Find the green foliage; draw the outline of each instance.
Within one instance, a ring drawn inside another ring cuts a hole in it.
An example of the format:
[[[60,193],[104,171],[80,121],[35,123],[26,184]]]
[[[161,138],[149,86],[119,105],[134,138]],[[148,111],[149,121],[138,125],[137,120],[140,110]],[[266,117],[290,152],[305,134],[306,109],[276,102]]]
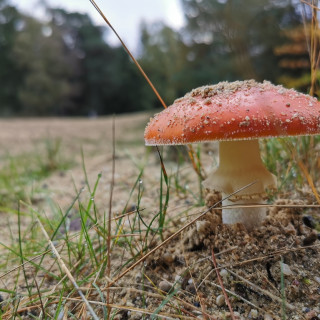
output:
[[[0,113],[4,115],[8,115],[16,113],[19,109],[19,101],[16,92],[16,88],[20,86],[22,79],[21,81],[22,70],[20,70],[13,57],[12,54],[13,47],[17,36],[17,28],[21,23],[21,16],[17,9],[12,6],[9,6],[4,0],[0,0],[0,80],[1,84],[0,89]]]
[[[147,102],[143,101],[144,91],[147,86],[139,72],[130,60],[128,56],[122,48],[115,48],[108,45],[105,41],[105,28],[95,26],[88,16],[80,13],[69,13],[60,9],[51,10],[53,23],[61,30],[63,39],[67,39],[66,48],[74,67],[72,81],[74,89],[73,101],[74,105],[70,111],[73,114],[108,114],[126,112],[148,108]]]
[[[0,89],[0,115],[17,115],[34,116],[57,115],[100,115],[104,114],[128,112],[151,108],[152,106],[145,93],[150,91],[145,81],[122,48],[109,46],[105,41],[106,35],[105,28],[94,25],[88,15],[79,13],[69,13],[61,9],[48,9],[48,13],[51,19],[46,23],[20,13],[13,7],[3,3],[0,7],[0,78],[2,85]]]
[[[270,0],[263,0],[258,2],[254,0],[238,0],[234,1],[205,0],[201,1],[191,0],[182,0],[187,23],[186,34],[193,45],[198,50],[194,51],[194,60],[198,61],[204,58],[207,59],[212,69],[208,68],[207,73],[211,72],[218,81],[222,80],[247,79],[253,78],[259,80],[275,80],[279,70],[276,66],[276,58],[273,52],[274,47],[282,41],[281,30],[301,22],[297,18],[296,10],[290,1],[284,0],[275,2]]]
[[[182,30],[176,31],[162,23],[142,24],[141,31],[141,64],[156,85],[167,104],[193,88],[203,85],[228,80],[230,81],[253,78],[261,81],[265,79],[276,81],[280,77],[281,68],[278,63],[280,58],[274,52],[276,47],[281,44],[284,38],[282,30],[289,28],[301,23],[296,13],[296,8],[288,1],[283,0],[276,3],[270,0],[263,0],[258,3],[254,0],[238,1],[198,0],[182,0],[186,21],[186,25]],[[153,106],[160,106],[154,97]]]
[[[25,115],[29,116],[60,115],[99,115],[137,111],[160,107],[160,104],[139,71],[122,48],[109,45],[107,41],[107,28],[95,25],[88,15],[54,8],[46,8],[49,18],[47,23],[22,14],[5,0],[1,0],[0,13],[0,115]],[[276,82],[282,81],[287,85],[292,85],[291,79],[296,79],[301,70],[294,68],[284,74],[281,62],[285,56],[277,54],[277,49],[290,40],[287,30],[295,30],[296,25],[301,25],[301,20],[298,15],[298,3],[287,0],[276,1],[270,0],[225,0],[181,0],[186,20],[186,26],[177,31],[160,22],[141,25],[141,41],[139,51],[139,61],[167,104],[195,87],[225,80],[231,81],[252,78],[259,80],[267,79]],[[305,87],[307,80],[302,78],[304,82],[301,86]]]
[[[41,180],[48,176],[53,172],[57,170],[65,170],[72,166],[72,161],[65,159],[61,156],[61,140],[51,140],[47,139],[40,149],[29,153],[25,153],[15,157],[8,155],[2,160],[2,164],[0,170],[0,207],[4,207],[13,203],[17,203],[21,200],[30,202],[37,201],[37,195],[43,193],[45,190],[38,185]]]
[[[140,61],[145,71],[150,77],[152,81],[156,86],[161,95],[166,102],[170,103],[178,97],[184,94],[191,79],[186,76],[185,69],[188,63],[187,58],[188,50],[187,46],[183,42],[181,34],[175,31],[162,23],[155,23],[150,25],[142,24],[141,29],[141,56]],[[160,107],[160,104],[154,95],[152,97],[154,107]]]
[[[308,182],[306,177],[299,166],[299,162],[303,163],[307,171],[310,175],[315,183],[320,178],[319,171],[319,166],[320,152],[316,147],[320,142],[319,136],[302,136],[300,137],[291,137],[284,139],[275,139],[277,138],[263,140],[262,147],[263,160],[270,171],[277,176],[280,183],[279,190],[289,190],[298,189]]]
[[[51,114],[59,114],[65,102],[65,97],[69,94],[70,90],[67,80],[71,71],[63,53],[63,42],[59,31],[43,24],[32,18],[25,17],[23,30],[18,33],[13,49],[13,53],[16,63],[24,72],[23,83],[17,91],[22,109],[21,113],[26,115],[35,114],[39,116]]]

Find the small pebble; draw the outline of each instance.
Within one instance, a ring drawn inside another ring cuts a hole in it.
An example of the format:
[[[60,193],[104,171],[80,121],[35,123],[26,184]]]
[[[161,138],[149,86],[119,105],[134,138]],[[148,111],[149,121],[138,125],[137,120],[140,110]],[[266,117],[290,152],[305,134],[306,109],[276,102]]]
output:
[[[139,320],[143,318],[143,317],[142,313],[138,312],[136,313],[131,315],[130,320],[132,319],[133,320]]]
[[[290,265],[284,264],[286,263],[281,263],[281,268],[284,275],[289,276],[293,274],[289,266]]]
[[[218,297],[217,295],[216,302],[217,306],[222,307],[224,305],[225,301],[225,297],[223,295],[219,295]]]
[[[273,320],[273,318],[270,314],[266,313],[264,316],[264,320]]]
[[[164,291],[165,292],[169,292],[172,286],[171,285],[171,284],[164,280],[160,282],[158,286],[160,290]]]
[[[258,317],[258,311],[255,309],[251,309],[249,313],[249,318],[253,319],[257,319]]]
[[[314,278],[317,283],[320,284],[320,277],[316,276]]]
[[[225,269],[221,269],[220,274],[221,277],[225,280],[226,280],[229,274],[229,272]]]
[[[135,281],[139,283],[139,281],[140,283],[142,279],[142,275],[139,271],[138,273],[136,273],[135,277]]]
[[[183,281],[183,279],[180,275],[176,275],[175,278],[175,282],[180,283],[184,282]]]
[[[168,265],[172,264],[172,262],[173,262],[175,258],[174,255],[173,255],[170,253],[166,253],[162,255],[164,256],[162,257],[164,262]]]
[[[126,306],[130,307],[134,307],[135,306],[133,302],[131,301],[133,300],[126,300]]]

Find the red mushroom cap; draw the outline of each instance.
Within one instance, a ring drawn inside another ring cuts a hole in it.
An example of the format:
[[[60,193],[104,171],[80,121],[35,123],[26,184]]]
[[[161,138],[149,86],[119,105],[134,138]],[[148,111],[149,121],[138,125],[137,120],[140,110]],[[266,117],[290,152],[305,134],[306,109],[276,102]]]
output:
[[[258,83],[253,80],[248,81],[222,82],[216,85],[199,87],[187,94],[182,98],[178,99],[169,107],[156,115],[151,119],[145,130],[145,139],[146,145],[162,145],[183,144],[216,140],[237,140],[270,137],[305,135],[320,134],[320,103],[311,96],[299,93],[292,89],[286,89],[281,86],[276,86],[266,81]]]

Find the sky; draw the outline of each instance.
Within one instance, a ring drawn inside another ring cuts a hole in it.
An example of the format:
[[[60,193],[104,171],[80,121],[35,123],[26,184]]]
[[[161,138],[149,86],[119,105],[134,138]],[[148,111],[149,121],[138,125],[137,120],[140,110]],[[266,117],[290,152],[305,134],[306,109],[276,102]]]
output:
[[[142,20],[149,22],[161,20],[168,24],[172,27],[177,29],[181,27],[184,21],[181,7],[180,0],[95,0],[97,4],[101,9],[107,18],[125,42],[129,49],[134,51],[137,50],[137,45],[139,38],[139,25]],[[76,11],[84,13],[88,13],[97,24],[102,25],[105,23],[89,1],[90,0],[45,0],[51,7],[60,7],[70,11]],[[11,0],[11,3],[27,13],[35,15],[41,18],[42,14],[41,7],[38,0]],[[108,40],[113,44],[117,44],[118,40],[110,33]]]

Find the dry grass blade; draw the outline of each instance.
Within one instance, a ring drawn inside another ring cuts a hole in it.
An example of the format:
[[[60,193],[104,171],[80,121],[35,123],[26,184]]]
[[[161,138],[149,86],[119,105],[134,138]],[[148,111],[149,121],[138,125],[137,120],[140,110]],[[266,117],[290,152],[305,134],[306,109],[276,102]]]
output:
[[[320,198],[317,190],[314,184],[313,180],[306,167],[300,159],[298,162],[298,164],[300,168],[304,174],[311,189],[318,203],[320,204]]]
[[[283,302],[283,300],[279,297],[276,296],[270,292],[256,285],[238,274],[229,269],[227,269],[228,271],[229,272],[238,278],[242,281],[246,283],[251,287],[257,291],[259,291],[265,295],[270,297],[271,299],[280,303],[281,305]],[[285,306],[291,310],[296,310],[297,308],[290,304],[286,302],[285,301]]]
[[[96,305],[109,307],[113,309],[125,310],[128,311],[137,312],[148,315],[152,315],[155,311],[151,310],[120,305],[112,304],[108,305],[105,303],[97,301],[90,301],[92,300],[88,301],[92,304]],[[167,313],[158,313],[158,316],[162,319],[174,320],[176,319],[189,320],[196,319],[196,316],[185,316],[180,314],[176,314],[172,315]],[[80,302],[81,300],[77,298],[69,298],[69,297],[65,300],[76,302]]]
[[[320,41],[319,40],[319,31],[318,12],[319,8],[318,7],[318,0],[313,0],[311,5],[310,3],[310,5],[312,9],[311,32],[310,47],[311,53],[310,51],[311,75],[311,80],[310,95],[314,95],[316,91],[317,81],[317,69],[318,71],[320,57],[319,46]]]
[[[312,248],[320,247],[320,244],[315,244],[317,245],[313,245],[295,248],[282,248],[284,249],[274,251],[266,255],[250,259],[236,263],[232,264],[228,264],[220,266],[219,265],[216,269],[228,268],[231,267],[240,266],[246,264],[251,263],[255,261],[263,260],[271,257],[278,256],[279,256],[285,253],[298,251],[307,249]]]
[[[66,279],[67,275],[64,275],[57,284],[53,286],[51,290],[46,295],[46,300],[44,302],[44,306],[46,306],[47,305],[49,300],[49,296],[50,296],[56,292],[56,290],[62,282]],[[80,263],[80,261],[79,261],[73,266],[74,270]],[[39,317],[43,316],[42,315],[42,313],[40,313]]]
[[[311,8],[319,11],[320,9],[309,1],[304,0],[300,0],[301,2],[302,3],[307,5],[311,7]],[[314,0],[310,0],[312,1]]]
[[[215,268],[209,272],[199,285],[198,288],[205,282],[212,272],[225,268],[230,273],[242,281],[246,283],[255,290],[260,292],[280,304],[285,303],[285,307],[289,309],[294,311],[299,312],[298,308],[291,304],[285,301],[285,302],[279,297],[264,289],[258,286],[231,270],[229,268],[264,259],[278,255],[282,255],[287,252],[302,250],[310,248],[319,247],[319,243],[318,245],[307,246],[299,248],[285,248],[281,250],[274,251],[274,252],[264,256],[246,260],[236,264],[219,266],[212,260],[215,266]],[[235,293],[225,289],[229,293],[236,296],[240,299],[258,309],[262,309],[249,302],[242,297],[235,294]],[[223,286],[216,286],[223,290]],[[210,257],[207,257],[203,259],[210,259]],[[214,257],[211,258],[214,259]]]
[[[165,293],[166,295],[167,293],[154,286],[145,285],[147,288],[155,290],[160,293],[155,293],[130,287],[126,288],[127,291],[135,293],[136,295],[140,294],[141,295],[143,294],[149,296],[147,297],[151,297],[159,299],[163,299]],[[172,297],[178,302],[175,304],[180,304],[184,306],[190,310],[192,310],[201,311],[191,303],[185,300],[187,299],[182,299],[176,296]],[[125,287],[110,287],[109,289],[112,291],[120,291],[124,289],[124,288]],[[90,291],[92,287],[81,287],[79,288],[83,291]],[[212,319],[216,319],[216,318],[209,315],[210,314],[202,313],[205,315],[211,318]],[[48,295],[46,296],[50,296],[54,293],[52,292]],[[38,308],[40,306],[33,306],[34,308]],[[140,286],[140,283],[135,285]],[[56,302],[51,302],[54,303]]]
[[[111,229],[112,207],[112,203],[114,186],[115,176],[115,117],[113,117],[112,126],[112,175],[110,185],[109,209],[108,216],[108,226],[107,247],[107,278],[110,279],[111,271]],[[108,306],[109,305],[110,303],[110,292],[107,288],[107,297],[106,297]],[[110,317],[111,309],[108,307],[108,320]]]
[[[38,318],[45,319],[45,315],[46,315],[43,302],[42,299],[40,289],[38,285],[38,283],[35,277],[34,279],[35,283],[39,298],[41,310],[41,316]]]
[[[212,209],[219,205],[223,201],[249,187],[256,183],[256,181],[253,182],[237,190],[233,193],[224,198],[217,202],[212,206],[207,209],[194,219],[181,228],[176,232],[170,236],[160,244],[151,250],[145,255],[128,268],[118,276],[110,283],[107,285],[110,286],[114,284],[120,279],[151,255],[169,242],[194,223],[201,218],[206,214]]]
[[[39,258],[40,258],[50,252],[52,250],[47,250],[42,253],[30,259],[25,259],[26,261],[24,263],[17,266],[8,271],[1,275],[0,276],[0,280],[13,272],[26,265]]]
[[[194,285],[194,288],[197,296],[199,300],[202,312],[203,318],[205,320],[211,319],[213,320],[217,320],[217,318],[210,315],[206,312],[206,308],[204,298],[200,293],[199,295],[199,287],[198,287]],[[192,283],[195,284],[193,275],[192,275],[191,271],[191,267],[189,263],[188,259],[184,251],[184,258],[186,262],[187,269],[190,275],[190,279],[192,279]]]
[[[315,186],[312,178],[303,162],[299,159],[297,152],[297,151],[293,146],[289,145],[289,148],[291,152],[292,156],[292,158],[297,160],[297,163],[299,167],[303,173],[314,195],[318,203],[320,204],[320,198],[317,190]]]
[[[60,266],[64,271],[67,275],[69,279],[72,283],[75,288],[85,304],[86,304],[87,308],[94,320],[99,320],[98,316],[95,313],[88,301],[85,297],[68,268],[66,266],[55,247],[50,239],[50,238],[47,233],[38,217],[37,216],[37,221],[39,225],[53,252],[57,258],[57,260]]]
[[[201,179],[202,180],[206,179],[205,178],[205,174],[203,172],[203,167],[202,169],[201,164],[200,162],[200,167],[197,166],[194,155],[195,153],[193,148],[192,145],[188,145],[187,147],[188,149],[189,159],[190,157],[193,168],[198,175]]]
[[[302,4],[310,7],[312,12],[311,22],[310,29],[310,35],[307,27],[306,18],[307,14],[304,6],[303,7],[303,14],[305,29],[307,44],[309,53],[310,63],[310,72],[311,80],[309,94],[312,96],[314,96],[316,92],[317,82],[317,76],[320,60],[320,33],[318,17],[318,11],[320,11],[319,4],[319,0],[314,0],[308,1],[300,0]]]
[[[226,289],[225,288],[226,292],[242,301],[248,305],[253,307],[254,308],[263,312],[265,311],[257,305],[239,295],[233,291]],[[209,284],[218,288],[222,290],[221,286],[211,281],[205,280],[206,284]]]
[[[138,62],[134,57],[121,38],[112,25],[103,13],[99,7],[94,0],[89,0],[94,7],[98,12],[100,15],[111,29],[116,36],[119,40],[121,44],[130,57],[138,68],[141,73],[146,80],[153,91],[154,92],[164,108],[168,108],[158,92],[149,78],[146,74],[143,69]]]
[[[217,208],[215,209],[218,210],[226,209],[245,208],[287,208],[320,208],[320,205],[313,205],[299,204],[295,205],[295,204],[286,205],[264,204],[254,204],[250,205],[229,205]]]
[[[223,283],[222,279],[221,278],[219,270],[217,268],[217,263],[215,257],[214,251],[212,248],[212,259],[216,272],[218,278],[223,294],[225,298],[225,300],[229,309],[232,320],[235,320],[235,318],[232,307],[225,289]]]

